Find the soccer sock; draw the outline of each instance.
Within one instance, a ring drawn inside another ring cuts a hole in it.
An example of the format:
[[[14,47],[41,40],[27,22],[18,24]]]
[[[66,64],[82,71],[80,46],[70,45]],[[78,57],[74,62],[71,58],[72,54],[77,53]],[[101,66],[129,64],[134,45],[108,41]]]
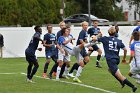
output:
[[[68,67],[66,65],[64,73],[65,77],[68,73]]]
[[[100,61],[101,55],[98,55],[97,58],[98,61]]]
[[[82,61],[84,62],[84,66],[85,65],[88,63],[86,61]]]
[[[30,76],[32,68],[33,65],[29,64],[27,70],[27,78],[30,78]]]
[[[58,65],[57,70],[56,79],[59,79],[60,71],[61,71],[61,67],[59,66]]]
[[[46,73],[48,68],[49,63],[47,61],[44,66],[44,73]]]
[[[65,62],[62,66],[60,73],[60,78],[62,76],[65,70],[66,64]]]
[[[79,67],[76,74],[76,78],[78,78],[80,75],[82,71],[83,67],[79,66]]]
[[[53,72],[57,72],[58,63],[55,63],[52,68],[50,72],[51,76]]]
[[[115,75],[111,74],[120,82],[121,86],[123,83],[122,81],[118,79]]]
[[[74,69],[78,69],[79,65],[78,63],[75,63],[72,67],[69,73],[73,73]]]
[[[132,88],[135,86],[131,83],[131,82],[126,79],[122,82]]]
[[[134,74],[136,75],[132,75],[131,77],[136,79],[140,79],[140,75],[138,74]]]
[[[32,71],[31,75],[29,79],[32,79],[33,75],[36,73],[39,66],[40,65],[35,65]]]

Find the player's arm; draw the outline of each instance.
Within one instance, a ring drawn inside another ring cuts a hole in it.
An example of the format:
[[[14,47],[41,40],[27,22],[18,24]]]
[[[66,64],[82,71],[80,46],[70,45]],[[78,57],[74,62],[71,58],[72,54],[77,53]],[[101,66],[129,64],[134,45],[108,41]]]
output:
[[[72,41],[73,40],[75,40],[75,38],[71,38],[68,40],[63,41],[64,46],[65,45]]]
[[[43,45],[44,43],[45,42],[41,39],[39,34],[35,34],[34,37],[35,38],[42,42]]]
[[[133,59],[134,55],[135,54],[133,50],[131,50],[130,55],[130,57],[128,63],[131,63],[132,59]]]
[[[121,60],[126,60],[127,50],[126,48],[123,48],[124,52],[123,59]]]
[[[46,44],[46,40],[44,40],[44,42],[43,46],[46,47],[50,47],[54,44]]]
[[[131,35],[129,43],[129,48],[133,39],[133,36]]]

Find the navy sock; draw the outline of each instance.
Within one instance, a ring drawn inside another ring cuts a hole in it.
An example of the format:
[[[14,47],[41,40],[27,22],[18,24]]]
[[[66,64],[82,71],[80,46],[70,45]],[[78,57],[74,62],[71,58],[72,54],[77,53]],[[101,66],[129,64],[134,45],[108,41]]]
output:
[[[65,62],[62,66],[60,73],[59,77],[60,76],[62,76],[65,70],[66,64]]]
[[[29,64],[27,70],[27,78],[30,78],[32,67],[34,65]]]
[[[35,74],[36,73],[39,66],[40,65],[35,65],[32,71],[31,75],[29,79],[33,79],[32,78]]]
[[[48,68],[49,63],[47,61],[44,66],[44,73],[46,73]]]
[[[78,62],[77,64],[76,62],[71,69],[69,73],[74,73],[72,72],[76,69],[77,70],[79,66]]]
[[[131,83],[131,82],[126,79],[122,82],[132,88],[135,86]]]
[[[52,68],[50,72],[51,76],[53,72],[56,72],[58,65],[58,63],[55,63]]]
[[[100,61],[101,55],[98,55],[97,58],[98,61]]]

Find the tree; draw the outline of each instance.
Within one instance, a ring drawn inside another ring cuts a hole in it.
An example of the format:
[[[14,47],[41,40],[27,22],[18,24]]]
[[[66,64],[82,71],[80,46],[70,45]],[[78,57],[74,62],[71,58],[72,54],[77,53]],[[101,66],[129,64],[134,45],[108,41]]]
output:
[[[137,14],[138,12],[139,16],[140,17],[140,0],[128,0],[128,1],[130,5],[135,5],[135,10]]]

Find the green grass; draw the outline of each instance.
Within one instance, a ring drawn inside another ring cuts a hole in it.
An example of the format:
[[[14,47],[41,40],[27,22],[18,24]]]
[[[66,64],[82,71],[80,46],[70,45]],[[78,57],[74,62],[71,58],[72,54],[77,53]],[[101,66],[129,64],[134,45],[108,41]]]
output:
[[[19,74],[22,72],[26,73],[27,65],[28,65],[24,58],[2,58],[4,59],[0,59],[0,73],[19,73],[17,74],[6,75],[0,74],[0,93],[107,93],[102,91],[84,87],[76,85],[68,84],[60,82],[57,82],[52,80],[48,80],[40,78],[35,77],[33,78],[36,83],[27,83],[26,81],[26,77],[27,76]],[[95,57],[91,57],[91,61],[86,65],[81,75],[80,79],[83,83],[84,84],[107,90],[119,93],[131,93],[131,88],[130,88],[127,86],[126,86],[122,89],[120,84],[119,83],[107,70],[107,66],[105,60],[103,61],[101,61],[103,68],[100,69],[95,67]],[[124,64],[120,64],[119,67],[124,76],[125,76],[139,88],[140,87],[138,84],[136,84],[134,79],[129,77],[128,76],[127,74],[129,70],[129,65]],[[45,62],[45,58],[38,58],[40,66],[36,75],[41,76],[43,71],[43,67]],[[71,66],[76,61],[75,58],[72,58]],[[69,80],[62,79],[62,80],[70,82],[73,82],[71,77],[71,79]],[[55,62],[53,62],[52,61],[49,67],[49,72],[52,65]],[[136,93],[140,93],[140,90],[138,89]]]

